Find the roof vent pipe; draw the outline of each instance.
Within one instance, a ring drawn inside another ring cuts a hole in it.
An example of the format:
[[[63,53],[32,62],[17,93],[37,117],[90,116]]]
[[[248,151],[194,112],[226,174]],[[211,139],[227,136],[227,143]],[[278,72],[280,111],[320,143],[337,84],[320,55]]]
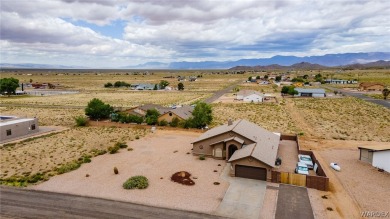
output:
[[[228,122],[228,126],[233,125],[233,123],[231,119],[229,119]]]

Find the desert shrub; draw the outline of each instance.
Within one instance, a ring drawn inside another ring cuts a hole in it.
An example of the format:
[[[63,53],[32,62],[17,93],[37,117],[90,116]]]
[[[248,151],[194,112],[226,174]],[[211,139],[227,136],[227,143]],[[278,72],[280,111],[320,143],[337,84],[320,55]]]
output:
[[[104,84],[105,89],[106,88],[113,87],[113,84],[111,82],[107,82],[109,83]]]
[[[141,138],[137,135],[136,134],[135,139],[139,140],[137,139],[139,139]]]
[[[144,189],[148,187],[148,179],[144,176],[134,176],[130,178],[123,183],[123,188],[126,189],[136,189],[134,188],[140,189]]]
[[[205,155],[201,154],[203,155],[199,155],[199,159],[201,160],[205,160],[206,159]]]
[[[128,146],[126,143],[122,142],[117,142],[114,147],[125,148],[129,147]]]
[[[148,125],[153,125],[157,124],[158,120],[158,118],[160,115],[160,113],[155,109],[150,109],[148,110],[147,111],[147,112],[145,116],[145,120]]]
[[[117,167],[114,167],[114,173],[116,174],[120,173],[119,172]]]
[[[164,119],[159,122],[159,126],[167,126],[168,124],[168,122]]]
[[[80,163],[76,161],[71,161],[73,162],[69,162],[57,168],[56,169],[57,173],[60,174],[66,173],[79,168],[81,165]]]
[[[88,123],[88,119],[86,117],[82,116],[78,116],[74,118],[76,123],[76,126],[80,127],[81,126],[86,126]]]
[[[117,153],[120,148],[118,145],[116,145],[112,147],[108,147],[108,150],[110,154],[114,154]]]
[[[92,149],[91,152],[94,156],[97,156],[102,155],[108,152],[105,150],[96,149]]]
[[[178,126],[180,121],[179,118],[175,117],[174,117],[171,122],[170,125],[172,127],[177,127]]]

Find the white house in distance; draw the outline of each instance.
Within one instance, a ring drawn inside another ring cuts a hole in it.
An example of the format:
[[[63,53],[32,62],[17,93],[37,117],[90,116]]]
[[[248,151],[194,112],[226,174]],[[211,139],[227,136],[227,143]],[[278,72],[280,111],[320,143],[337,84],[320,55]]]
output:
[[[390,173],[390,146],[361,146],[357,148],[359,148],[360,152],[359,160],[370,163],[373,166],[384,170],[385,171]]]
[[[325,90],[323,89],[310,89],[298,88],[294,88],[298,93],[298,94],[294,96],[307,97],[326,97]]]
[[[252,90],[242,90],[238,92],[237,95],[236,99],[238,100],[242,100],[244,102],[252,102],[256,103],[263,102],[263,100],[264,96],[259,92]]]

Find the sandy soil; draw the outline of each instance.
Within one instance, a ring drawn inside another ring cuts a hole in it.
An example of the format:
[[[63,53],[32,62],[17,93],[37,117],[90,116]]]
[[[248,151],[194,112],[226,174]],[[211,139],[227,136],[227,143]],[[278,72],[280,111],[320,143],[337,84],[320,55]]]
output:
[[[311,191],[308,195],[312,195],[317,201],[321,196],[326,195],[327,199],[322,199],[323,210],[329,207],[334,211],[326,211],[327,218],[359,218],[362,210],[373,211],[390,211],[388,202],[390,182],[390,174],[379,172],[370,165],[362,162],[358,160],[359,154],[357,147],[360,145],[389,145],[389,142],[357,141],[329,140],[317,139],[309,139],[305,138],[300,138],[300,146],[304,149],[310,149],[314,151],[318,160],[322,163],[326,173],[330,180],[330,191],[326,192],[318,191]],[[342,168],[342,172],[336,172],[328,166],[330,162],[338,162]],[[321,204],[318,200],[316,203]]]
[[[328,162],[325,163],[336,162],[342,167],[342,171],[339,172],[333,171],[336,176],[341,182],[344,187],[351,196],[351,197],[357,201],[362,211],[390,211],[390,174],[385,172],[380,172],[369,164],[359,160],[359,149],[333,149],[320,152],[321,156]]]
[[[200,134],[198,133],[164,131],[158,130],[157,133],[151,134],[146,137],[136,141],[128,142],[129,146],[135,150],[131,151],[123,150],[118,154],[111,155],[109,154],[93,158],[92,162],[84,165],[80,168],[72,172],[56,176],[52,178],[48,181],[33,187],[34,189],[67,193],[126,201],[157,206],[210,213],[217,208],[223,197],[228,187],[228,183],[220,179],[220,175],[225,165],[224,161],[209,158],[203,161],[189,153],[192,147],[190,143]],[[149,187],[144,190],[124,190],[122,187],[123,182],[130,177],[137,175],[145,175],[149,180]],[[171,175],[179,171],[187,171],[192,174],[192,177],[196,177],[194,186],[186,186],[170,181]],[[115,175],[113,171],[114,166],[118,168],[119,174]],[[222,184],[214,186],[213,182],[218,182]],[[91,175],[86,178],[86,174]]]

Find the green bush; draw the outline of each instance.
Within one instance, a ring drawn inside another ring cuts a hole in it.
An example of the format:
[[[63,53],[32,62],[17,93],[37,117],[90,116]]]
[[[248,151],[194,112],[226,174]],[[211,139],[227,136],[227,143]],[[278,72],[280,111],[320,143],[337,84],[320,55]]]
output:
[[[178,126],[180,121],[179,118],[175,117],[174,117],[171,122],[170,125],[172,127],[177,127]]]
[[[128,146],[126,143],[122,142],[118,142],[113,146],[116,147],[123,148],[127,148]]]
[[[201,160],[205,160],[206,159],[205,155],[201,154],[203,155],[199,155],[199,159]]]
[[[119,172],[117,167],[114,167],[114,173],[116,174],[120,173]]]
[[[144,176],[133,176],[123,183],[123,188],[126,189],[136,189],[134,188],[140,189],[144,189],[148,187],[148,179]]]
[[[76,161],[71,161],[73,162],[69,162],[57,168],[56,169],[57,173],[60,174],[66,173],[79,168],[81,165],[80,163]]]
[[[109,146],[108,150],[110,154],[114,154],[117,153],[120,148],[118,145],[114,145],[116,146],[110,147]]]
[[[86,126],[88,123],[88,119],[86,117],[82,116],[79,116],[74,118],[76,123],[76,126],[80,127],[81,126]]]
[[[159,126],[167,126],[168,124],[168,123],[165,119],[163,120],[162,120],[159,122]]]

